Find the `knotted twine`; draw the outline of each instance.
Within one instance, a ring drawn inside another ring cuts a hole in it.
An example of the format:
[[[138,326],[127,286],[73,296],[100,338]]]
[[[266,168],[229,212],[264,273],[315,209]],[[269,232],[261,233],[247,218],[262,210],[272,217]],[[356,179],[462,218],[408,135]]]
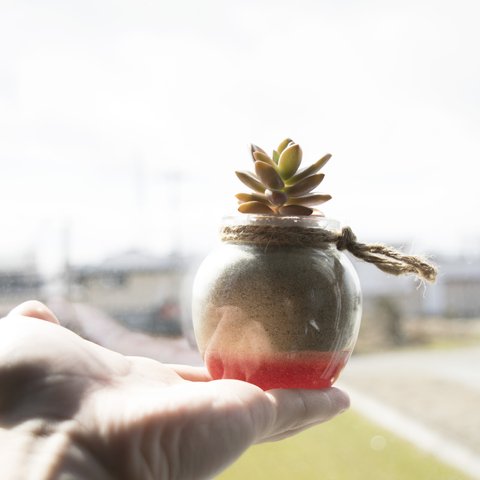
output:
[[[358,242],[356,237],[350,227],[345,227],[340,231],[332,231],[324,229],[291,226],[285,227],[262,225],[236,225],[232,226],[224,226],[221,231],[221,237],[224,242],[245,243],[263,246],[288,246],[311,247],[323,247],[327,244],[334,244],[339,251],[346,250],[356,257],[366,262],[371,263],[384,272],[395,275],[413,274],[419,278],[434,283],[438,270],[419,256],[407,255],[391,247],[380,244],[366,244]]]

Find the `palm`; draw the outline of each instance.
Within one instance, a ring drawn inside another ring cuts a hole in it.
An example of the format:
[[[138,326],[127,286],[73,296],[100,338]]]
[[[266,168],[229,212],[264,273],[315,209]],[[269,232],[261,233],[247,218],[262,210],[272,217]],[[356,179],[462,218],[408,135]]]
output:
[[[248,383],[232,380],[211,381],[205,369],[182,366],[169,366],[145,358],[124,356],[96,345],[55,324],[23,316],[9,316],[0,323],[0,411],[5,424],[15,427],[28,425],[30,435],[42,439],[41,447],[48,451],[55,449],[55,461],[43,463],[46,478],[55,477],[56,472],[69,472],[77,478],[143,479],[148,478],[208,478],[237,458],[251,443],[284,437],[331,417],[347,406],[345,397],[335,389],[323,391],[278,391],[265,392]]]

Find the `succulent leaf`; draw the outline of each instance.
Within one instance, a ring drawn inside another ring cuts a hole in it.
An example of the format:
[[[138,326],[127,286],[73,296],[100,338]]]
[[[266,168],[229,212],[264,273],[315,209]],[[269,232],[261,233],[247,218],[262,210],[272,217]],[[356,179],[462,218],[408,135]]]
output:
[[[247,186],[253,190],[259,193],[264,193],[266,187],[252,174],[249,172],[237,171],[235,172],[238,178]]]
[[[289,204],[293,204],[309,206],[321,204],[326,202],[332,198],[331,195],[325,194],[313,194],[309,195],[295,197],[289,197],[286,203]]]
[[[278,165],[279,173],[283,179],[288,179],[294,175],[298,169],[301,163],[302,159],[302,150],[298,144],[294,144],[287,147],[280,155]]]
[[[265,195],[258,193],[239,193],[235,195],[238,200],[243,203],[246,202],[256,201],[259,202],[264,203],[268,205],[269,201],[267,197]]]
[[[281,206],[278,210],[280,214],[280,215],[291,216],[295,216],[299,215],[302,216],[306,216],[310,215],[314,212],[311,208],[301,205],[284,205],[286,206]]]
[[[265,196],[268,201],[272,204],[276,206],[280,206],[286,203],[288,199],[288,195],[283,192],[279,191],[272,191],[267,189],[265,192]]]
[[[275,163],[278,164],[279,157],[279,153],[275,150],[273,150],[272,158]]]
[[[324,174],[316,174],[305,178],[297,183],[293,185],[289,186],[285,189],[286,193],[290,196],[302,196],[309,193],[321,183],[324,177]]]
[[[255,161],[261,161],[268,164],[273,166],[275,169],[277,165],[276,164],[265,152],[260,152],[258,151],[253,153],[253,158],[254,156]]]
[[[255,161],[254,154],[256,152],[266,153],[263,149],[254,144],[251,144],[250,147],[250,149],[253,161]]]
[[[261,161],[255,161],[255,171],[257,175],[261,181],[268,189],[273,190],[279,190],[284,187],[284,183],[280,176],[272,165]]]
[[[318,172],[328,161],[331,157],[331,154],[327,154],[310,166],[301,171],[289,179],[288,182],[289,184],[293,184],[305,178]]]
[[[286,138],[280,143],[277,149],[277,151],[279,154],[279,155],[286,149],[289,144],[293,142],[294,141],[289,138]]]
[[[272,214],[275,212],[269,207],[263,203],[255,201],[250,201],[252,202],[247,202],[243,203],[238,207],[238,211],[242,213],[253,214]]]

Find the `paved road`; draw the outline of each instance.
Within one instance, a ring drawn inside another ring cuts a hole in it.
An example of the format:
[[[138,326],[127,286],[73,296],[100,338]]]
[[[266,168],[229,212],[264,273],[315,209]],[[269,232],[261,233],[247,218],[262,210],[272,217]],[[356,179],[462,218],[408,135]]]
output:
[[[453,449],[459,451],[458,461],[463,464],[467,463],[471,464],[470,472],[473,478],[480,478],[480,346],[453,350],[433,351],[408,351],[354,356],[341,377],[341,384],[347,391],[358,392],[358,407],[360,411],[368,404],[366,408],[372,410],[372,405],[376,405],[379,423],[383,423],[381,416],[396,415],[410,425],[412,430],[418,426],[418,433],[410,436],[410,440],[420,439],[423,431],[439,440],[437,446],[439,450],[443,441],[448,457]],[[355,409],[355,395],[352,395],[352,405]],[[399,430],[403,429],[408,435],[407,429],[399,424]]]

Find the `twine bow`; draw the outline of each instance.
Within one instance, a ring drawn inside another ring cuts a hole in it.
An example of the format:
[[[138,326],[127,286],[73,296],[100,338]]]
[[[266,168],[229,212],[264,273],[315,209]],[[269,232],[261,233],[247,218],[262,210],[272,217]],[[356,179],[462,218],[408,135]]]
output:
[[[340,233],[322,229],[297,227],[293,226],[285,227],[262,225],[236,225],[223,227],[221,233],[223,241],[237,243],[250,243],[255,245],[320,247],[328,243],[333,243],[339,251],[346,250],[356,257],[366,262],[371,263],[384,272],[395,275],[413,274],[419,278],[433,283],[436,279],[437,269],[419,256],[404,254],[394,248],[380,244],[366,244],[358,242],[356,237],[350,227],[344,227]]]

